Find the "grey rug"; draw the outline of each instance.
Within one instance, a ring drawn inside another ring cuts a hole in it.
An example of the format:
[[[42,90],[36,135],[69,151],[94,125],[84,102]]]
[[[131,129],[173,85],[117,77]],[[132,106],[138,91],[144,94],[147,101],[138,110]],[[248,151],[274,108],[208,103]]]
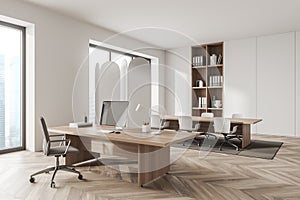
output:
[[[210,151],[220,153],[230,154],[242,156],[253,157],[265,159],[273,159],[276,155],[283,143],[284,142],[277,142],[258,140],[252,140],[250,145],[246,148],[236,152],[235,148],[226,144],[223,145],[222,151],[219,150],[220,145],[223,141],[223,139],[216,139],[212,138],[208,139],[203,137],[204,138],[199,141],[200,142],[200,146],[198,146],[198,140],[197,142],[193,140],[188,140],[183,143],[179,143],[171,146],[175,147],[186,148],[187,148],[195,150],[206,151]],[[240,141],[238,140],[230,140],[235,144],[236,144],[241,147]]]

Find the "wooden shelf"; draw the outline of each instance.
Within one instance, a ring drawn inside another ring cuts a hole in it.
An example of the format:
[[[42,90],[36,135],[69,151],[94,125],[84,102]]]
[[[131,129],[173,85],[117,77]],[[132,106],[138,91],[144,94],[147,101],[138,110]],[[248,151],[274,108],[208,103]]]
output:
[[[191,109],[196,110],[206,110],[206,108],[194,107]]]
[[[209,110],[223,110],[223,108],[206,108]]]
[[[222,89],[224,87],[222,86],[209,86],[206,88],[211,89]]]
[[[206,69],[206,66],[194,66],[191,68],[196,69]]]
[[[216,65],[209,65],[206,67],[223,67],[223,64],[218,64]]]
[[[192,105],[201,105],[198,101],[203,101],[204,97],[204,103],[203,107],[192,107],[192,115],[199,116],[203,113],[208,112],[214,113],[215,117],[223,117],[223,108],[212,108],[214,105],[213,100],[220,100],[223,105],[223,98],[224,66],[224,46],[223,42],[215,42],[217,43],[212,43],[193,46],[191,48],[191,60],[192,65],[190,65],[192,69],[191,73],[192,101]],[[201,79],[204,87],[196,87]],[[222,64],[211,65],[211,63],[218,63],[218,62]],[[217,60],[212,60],[214,54]],[[216,84],[218,86],[212,86]]]
[[[206,89],[206,87],[191,87],[196,90],[197,89]]]

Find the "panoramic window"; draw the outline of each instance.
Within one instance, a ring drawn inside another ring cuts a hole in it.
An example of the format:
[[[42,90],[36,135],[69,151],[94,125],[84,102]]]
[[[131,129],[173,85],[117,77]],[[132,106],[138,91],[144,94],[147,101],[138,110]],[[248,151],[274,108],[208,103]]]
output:
[[[22,111],[23,105],[22,107],[23,91],[22,89],[23,85],[23,75],[24,41],[24,35],[25,29],[21,27],[11,24],[0,22],[0,153],[2,153],[17,150],[24,149],[24,135],[22,128],[22,124],[23,120],[22,117],[23,113]]]

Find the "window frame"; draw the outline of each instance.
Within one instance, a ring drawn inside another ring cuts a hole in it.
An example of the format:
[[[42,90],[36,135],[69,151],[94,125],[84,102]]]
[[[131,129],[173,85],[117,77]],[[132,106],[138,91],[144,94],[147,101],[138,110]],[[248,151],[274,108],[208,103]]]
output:
[[[26,27],[21,26],[14,24],[6,22],[0,20],[0,25],[3,26],[19,30],[21,31],[22,38],[21,39],[21,46],[20,73],[21,71],[20,79],[21,77],[20,84],[21,97],[20,108],[20,118],[21,125],[20,123],[21,137],[21,146],[0,150],[0,154],[1,154],[25,150],[26,146]]]

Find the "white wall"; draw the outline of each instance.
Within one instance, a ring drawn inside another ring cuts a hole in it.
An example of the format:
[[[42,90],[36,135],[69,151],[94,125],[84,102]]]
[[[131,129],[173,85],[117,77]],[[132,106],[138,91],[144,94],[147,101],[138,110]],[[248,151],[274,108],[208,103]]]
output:
[[[34,124],[35,132],[27,132],[26,134],[34,135],[33,140],[27,141],[27,148],[33,151],[41,150],[42,135],[39,123],[39,116],[44,115],[49,126],[66,124],[73,120],[72,108],[76,108],[76,112],[84,114],[88,112],[88,67],[89,39],[93,39],[99,41],[104,41],[115,33],[105,29],[94,26],[59,14],[21,1],[11,0],[1,0],[0,14],[7,16],[30,22],[35,25],[35,108],[33,109],[35,113],[35,123],[31,120],[27,121],[28,125]],[[108,42],[116,46],[120,46],[129,49],[139,49],[150,46],[132,39],[119,36],[111,39]],[[151,49],[149,54],[164,59],[164,51]],[[72,101],[72,94],[74,87],[77,91],[74,96],[75,102]],[[79,80],[78,84],[74,84],[75,79]]]
[[[243,39],[228,41],[224,43],[225,52],[224,59],[225,64],[224,73],[225,71],[224,78],[225,76],[224,83],[224,117],[231,117],[233,113],[240,113],[245,117],[252,118],[256,118],[256,112],[257,108],[256,99],[256,75],[257,71],[256,64],[256,38],[249,38],[247,39]],[[256,128],[257,127],[253,126],[251,131],[256,132]]]
[[[228,41],[224,42],[225,48],[225,54],[224,58],[225,63],[224,98],[224,116],[230,116],[234,113],[240,113],[244,115],[242,116],[256,118],[256,38],[250,38],[248,39]]]
[[[182,48],[179,48],[166,51],[166,57],[165,78],[165,87],[166,85],[165,94],[165,104],[167,109],[167,113],[171,115],[191,115],[191,66],[190,62],[191,56],[191,52],[190,47],[186,47]]]
[[[282,135],[295,136],[295,36],[293,32],[291,33],[287,33],[268,36],[258,37],[257,42],[257,116],[263,119],[263,122],[258,124],[258,132],[266,134],[278,134]]]
[[[224,116],[227,117],[234,113],[241,113],[246,117],[253,117],[262,118],[263,121],[254,126],[253,132],[264,134],[280,135],[287,136],[300,136],[300,126],[299,122],[300,116],[300,108],[299,104],[300,94],[300,32],[290,32],[281,34],[248,38],[244,39],[225,41],[225,69],[224,92]],[[176,56],[166,53],[166,64],[175,68],[173,69],[179,69],[184,75],[166,73],[166,84],[175,87],[177,78],[183,76],[190,77],[190,66],[187,62],[183,68],[184,63],[179,60]],[[190,96],[186,97],[187,90],[191,91],[189,86],[175,90],[182,101],[190,105]],[[176,114],[176,110],[174,105],[176,101],[166,92],[166,103],[170,104],[169,113]],[[181,48],[179,52],[183,55],[188,55],[189,48]],[[191,109],[185,106],[183,111],[188,113]]]

